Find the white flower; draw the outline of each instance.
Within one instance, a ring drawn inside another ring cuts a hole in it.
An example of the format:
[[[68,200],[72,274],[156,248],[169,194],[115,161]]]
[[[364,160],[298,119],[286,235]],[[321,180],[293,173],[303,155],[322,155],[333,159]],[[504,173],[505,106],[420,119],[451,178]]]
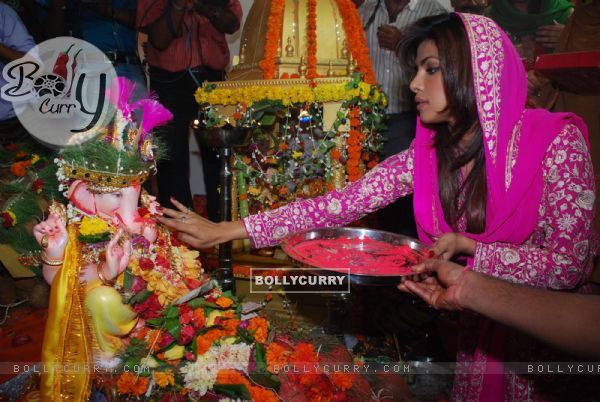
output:
[[[560,230],[568,232],[572,231],[577,221],[573,216],[569,215],[564,215],[558,219],[558,225]]]
[[[595,199],[595,195],[593,191],[589,190],[585,190],[578,195],[576,200],[576,204],[582,208],[589,211],[593,209]]]
[[[328,213],[332,214],[333,215],[337,215],[341,213],[342,207],[341,203],[338,199],[333,199],[328,203],[327,208]]]
[[[213,350],[214,347],[202,355],[198,356],[195,362],[184,365],[180,370],[184,375],[184,381],[185,387],[198,392],[199,392],[201,397],[210,389],[211,389],[216,381],[218,370],[217,361],[217,357]]]
[[[556,155],[555,159],[555,163],[557,164],[561,164],[564,163],[567,158],[566,151],[564,150],[559,150]]]
[[[521,260],[517,251],[510,249],[508,249],[501,252],[500,257],[502,263],[508,265],[517,263]]]
[[[276,226],[273,232],[274,239],[280,239],[286,236],[288,233],[289,232],[287,227],[281,226]]]

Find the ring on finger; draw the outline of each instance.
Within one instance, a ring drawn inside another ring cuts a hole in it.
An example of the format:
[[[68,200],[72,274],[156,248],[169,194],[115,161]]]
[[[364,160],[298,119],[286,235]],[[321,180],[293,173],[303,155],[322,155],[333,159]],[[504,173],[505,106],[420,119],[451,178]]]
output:
[[[41,247],[45,249],[47,248],[49,243],[48,239],[48,235],[44,234],[41,239],[40,241]]]
[[[185,223],[187,219],[187,216],[186,215],[182,215],[179,219],[182,223]]]

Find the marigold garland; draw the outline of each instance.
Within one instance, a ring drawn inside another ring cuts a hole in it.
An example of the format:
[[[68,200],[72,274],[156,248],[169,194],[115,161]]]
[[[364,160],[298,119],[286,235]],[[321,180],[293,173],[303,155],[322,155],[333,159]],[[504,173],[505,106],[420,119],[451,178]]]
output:
[[[353,182],[357,180],[361,177],[361,170],[360,165],[362,150],[362,144],[365,138],[365,134],[361,131],[360,120],[360,110],[356,107],[352,107],[349,111],[350,128],[347,141],[347,156],[348,154],[347,167],[348,181]]]
[[[316,81],[317,85],[313,89],[304,83],[296,85],[254,85],[235,88],[198,88],[195,94],[196,101],[200,104],[225,105],[236,105],[244,102],[251,104],[264,100],[280,100],[284,106],[288,106],[301,103],[310,104],[317,102],[328,102],[349,101],[356,98],[376,104],[381,104],[384,108],[387,104],[387,99],[382,91],[372,90],[374,85],[370,85],[365,82],[360,82],[348,89],[348,83],[320,83]]]
[[[283,26],[283,21],[285,6],[285,0],[272,0],[267,26],[267,30],[264,50],[263,59],[259,62],[259,66],[263,72],[263,78],[269,80],[275,78],[275,66],[277,55],[278,46],[281,39]]]
[[[309,79],[313,79],[317,77],[317,27],[317,0],[308,0],[307,5],[307,70],[306,77]]]
[[[357,29],[357,27],[362,27],[362,22],[354,4],[353,0],[336,0],[342,19],[344,29],[351,54],[356,61],[359,69],[363,75],[365,81],[370,84],[374,85],[376,81],[372,66],[368,47],[363,29]]]

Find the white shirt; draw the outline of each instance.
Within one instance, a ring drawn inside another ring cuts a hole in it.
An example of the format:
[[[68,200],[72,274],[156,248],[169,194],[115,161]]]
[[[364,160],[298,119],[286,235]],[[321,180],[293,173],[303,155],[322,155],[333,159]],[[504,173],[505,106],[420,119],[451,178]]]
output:
[[[377,31],[380,25],[391,25],[402,30],[418,19],[428,16],[447,12],[447,10],[435,0],[410,0],[408,4],[398,15],[395,22],[391,23],[384,0],[366,0],[358,10],[364,27],[370,18],[375,14],[372,22],[365,32],[367,43],[370,50],[370,56],[377,81],[388,96],[387,114],[404,112],[411,109],[411,97],[408,87],[411,77],[406,77],[402,72],[399,60],[395,52],[380,48],[377,37]]]

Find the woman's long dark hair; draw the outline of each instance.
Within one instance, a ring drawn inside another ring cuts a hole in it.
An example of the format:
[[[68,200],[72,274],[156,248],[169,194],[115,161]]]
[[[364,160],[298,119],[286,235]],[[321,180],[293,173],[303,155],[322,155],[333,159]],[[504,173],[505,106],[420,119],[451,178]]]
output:
[[[479,122],[473,83],[469,42],[463,23],[458,15],[453,13],[427,17],[419,20],[409,27],[404,34],[399,50],[399,57],[408,76],[412,76],[417,69],[415,58],[420,44],[428,39],[434,42],[438,49],[445,93],[448,104],[447,109],[456,122],[451,128],[448,124],[435,125],[436,134],[435,143],[438,167],[438,185],[440,198],[445,220],[453,229],[458,231],[458,223],[461,217],[465,215],[468,233],[482,233],[485,229],[486,199],[487,193],[484,149],[482,131]],[[472,169],[466,178],[462,178],[461,170],[470,160],[474,162]],[[462,144],[464,137],[472,133],[471,138],[467,143]]]

